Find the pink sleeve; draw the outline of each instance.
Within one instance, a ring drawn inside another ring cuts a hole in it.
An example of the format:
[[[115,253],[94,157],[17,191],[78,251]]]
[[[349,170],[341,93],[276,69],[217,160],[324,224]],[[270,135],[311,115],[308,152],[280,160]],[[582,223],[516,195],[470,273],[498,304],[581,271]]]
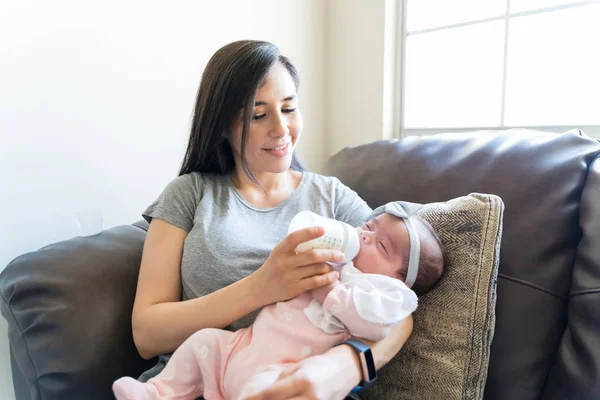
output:
[[[395,324],[381,324],[368,321],[360,317],[354,302],[353,287],[348,287],[343,284],[337,284],[327,296],[323,305],[328,311],[342,322],[350,332],[354,336],[376,341],[380,340],[387,336]]]

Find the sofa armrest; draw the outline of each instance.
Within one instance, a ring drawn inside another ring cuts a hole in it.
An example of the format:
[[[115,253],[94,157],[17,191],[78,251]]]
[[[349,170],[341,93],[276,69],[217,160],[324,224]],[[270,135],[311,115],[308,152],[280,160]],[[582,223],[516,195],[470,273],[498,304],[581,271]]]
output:
[[[600,393],[600,336],[598,332],[600,325],[600,251],[598,245],[600,230],[600,208],[597,203],[600,198],[600,158],[595,158],[590,166],[585,185],[581,198],[579,218],[582,235],[576,254],[568,303],[568,319],[567,326],[560,343],[556,361],[550,373],[544,389],[543,399],[597,399]]]
[[[75,238],[47,246],[37,251],[22,255],[11,262],[0,274],[0,308],[7,321],[14,383],[17,399],[51,400],[66,399],[112,399],[111,385],[114,379],[124,375],[136,376],[152,365],[153,361],[143,360],[138,354],[133,341],[131,329],[131,314],[147,224],[141,222],[134,225],[117,227],[104,231],[99,235]]]

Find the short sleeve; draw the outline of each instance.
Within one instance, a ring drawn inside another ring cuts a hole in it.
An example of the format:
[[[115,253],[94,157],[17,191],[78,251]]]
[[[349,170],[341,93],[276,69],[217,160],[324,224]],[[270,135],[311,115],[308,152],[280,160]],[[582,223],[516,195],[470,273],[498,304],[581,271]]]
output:
[[[196,172],[184,175],[176,178],[169,183],[158,198],[141,214],[149,223],[154,217],[170,223],[188,232],[192,229],[197,205],[202,197],[202,188],[203,184],[201,174]]]
[[[355,227],[361,226],[372,210],[364,200],[359,197],[357,193],[342,183],[336,178],[334,178],[334,219],[345,222]]]

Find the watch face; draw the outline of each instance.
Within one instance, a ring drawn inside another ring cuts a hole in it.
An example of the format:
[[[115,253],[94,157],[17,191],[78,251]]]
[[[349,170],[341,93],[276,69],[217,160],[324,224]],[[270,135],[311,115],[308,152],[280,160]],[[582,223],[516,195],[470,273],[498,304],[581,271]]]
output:
[[[369,380],[374,380],[376,377],[376,371],[372,354],[372,353],[370,348],[369,348],[363,352],[365,358],[368,371],[368,374]]]

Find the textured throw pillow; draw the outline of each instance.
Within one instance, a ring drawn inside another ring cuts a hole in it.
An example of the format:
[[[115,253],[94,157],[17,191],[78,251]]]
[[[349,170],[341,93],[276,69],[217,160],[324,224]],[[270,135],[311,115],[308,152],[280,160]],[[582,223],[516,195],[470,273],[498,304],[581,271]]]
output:
[[[495,320],[496,283],[499,259],[499,249],[502,231],[503,201],[497,196],[481,194],[472,194],[442,203],[428,204],[416,214],[429,222],[437,232],[445,249],[446,263],[446,274],[434,289],[419,299],[419,307],[414,316],[414,330],[401,352],[380,371],[377,383],[360,395],[366,399],[425,399],[430,400],[479,399],[483,397]]]

